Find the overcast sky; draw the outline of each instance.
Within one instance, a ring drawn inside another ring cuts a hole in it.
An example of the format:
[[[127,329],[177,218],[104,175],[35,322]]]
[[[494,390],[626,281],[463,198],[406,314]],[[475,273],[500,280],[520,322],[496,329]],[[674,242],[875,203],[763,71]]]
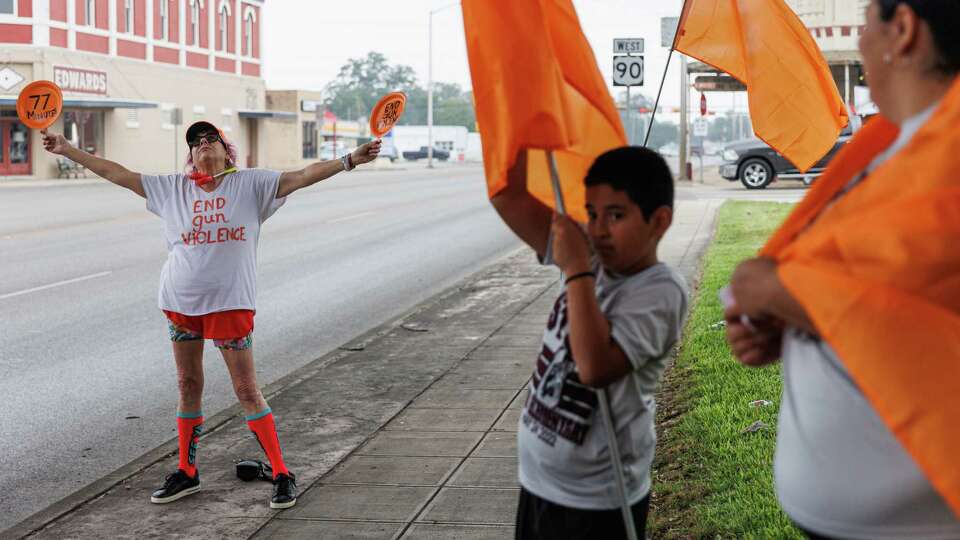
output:
[[[428,15],[433,9],[433,77],[434,81],[458,83],[467,90],[471,85],[459,2],[447,0],[270,0],[264,4],[264,76],[269,89],[321,89],[337,75],[339,69],[348,59],[362,57],[371,51],[382,52],[392,63],[408,65],[414,68],[422,85],[428,78]],[[666,62],[668,50],[660,46],[660,18],[679,16],[682,0],[573,0],[585,33],[594,50],[600,69],[613,92],[619,93],[623,88],[613,88],[611,75],[614,38],[645,38],[645,86],[632,89],[654,97]],[[675,53],[668,74],[662,102],[669,106],[678,106],[680,97],[678,59]],[[715,93],[708,96],[712,106],[728,108],[732,103],[730,96]],[[691,107],[698,107],[699,100],[691,98]],[[747,103],[741,98],[738,108],[744,109]],[[496,2],[513,0],[486,0]]]

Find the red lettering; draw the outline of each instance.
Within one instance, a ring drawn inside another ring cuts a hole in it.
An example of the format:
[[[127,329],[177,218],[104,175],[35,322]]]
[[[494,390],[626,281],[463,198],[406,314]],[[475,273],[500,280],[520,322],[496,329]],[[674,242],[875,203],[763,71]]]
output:
[[[191,245],[192,240],[195,235],[195,233],[182,233],[181,235],[182,241],[183,241],[185,245]]]
[[[229,229],[225,228],[219,228],[217,232],[217,242],[224,242],[228,239],[229,235]]]
[[[202,201],[198,200],[197,199],[194,203],[193,208],[193,213],[199,213],[203,210],[201,210],[201,205]]]
[[[226,203],[226,199],[223,197],[218,197],[216,200],[216,208],[217,210],[221,210],[225,207]]]
[[[205,212],[210,211],[214,209],[214,203],[216,203],[212,200],[205,200],[203,206],[203,211]]]

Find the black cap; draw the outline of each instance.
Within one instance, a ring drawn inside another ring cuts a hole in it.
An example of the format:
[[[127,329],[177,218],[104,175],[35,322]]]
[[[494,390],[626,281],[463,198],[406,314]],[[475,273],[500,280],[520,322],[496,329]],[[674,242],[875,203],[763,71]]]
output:
[[[194,123],[188,128],[185,135],[185,139],[189,146],[191,141],[198,132],[207,131],[213,131],[219,134],[220,138],[225,140],[223,132],[210,122],[200,120]]]

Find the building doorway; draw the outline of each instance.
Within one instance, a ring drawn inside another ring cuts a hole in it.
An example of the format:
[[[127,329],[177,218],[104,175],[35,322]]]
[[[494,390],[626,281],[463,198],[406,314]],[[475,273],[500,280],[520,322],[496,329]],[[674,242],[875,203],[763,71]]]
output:
[[[0,176],[27,175],[31,174],[30,134],[28,128],[15,117],[0,117]]]

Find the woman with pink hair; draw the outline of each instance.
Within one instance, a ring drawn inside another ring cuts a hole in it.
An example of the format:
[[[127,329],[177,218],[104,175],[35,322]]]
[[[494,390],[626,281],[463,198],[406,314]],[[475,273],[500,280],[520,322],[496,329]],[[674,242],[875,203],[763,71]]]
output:
[[[163,219],[169,255],[160,275],[159,306],[166,316],[178,375],[179,397],[177,416],[179,448],[179,470],[167,476],[163,486],[152,494],[152,503],[168,503],[199,491],[200,485],[196,461],[197,442],[202,429],[203,339],[212,339],[226,362],[236,394],[245,413],[248,424],[272,465],[274,487],[270,508],[289,508],[297,502],[296,480],[283,461],[274,418],[257,384],[252,349],[256,285],[256,252],[262,223],[283,205],[289,194],[376,158],[382,145],[380,139],[365,144],[341,158],[314,163],[300,170],[284,172],[259,169],[237,170],[237,150],[211,122],[199,121],[190,126],[185,135],[189,151],[185,173],[156,176],[133,172],[118,164],[75,148],[63,136],[42,132],[45,150],[67,157],[101,177],[145,198],[147,209]]]

